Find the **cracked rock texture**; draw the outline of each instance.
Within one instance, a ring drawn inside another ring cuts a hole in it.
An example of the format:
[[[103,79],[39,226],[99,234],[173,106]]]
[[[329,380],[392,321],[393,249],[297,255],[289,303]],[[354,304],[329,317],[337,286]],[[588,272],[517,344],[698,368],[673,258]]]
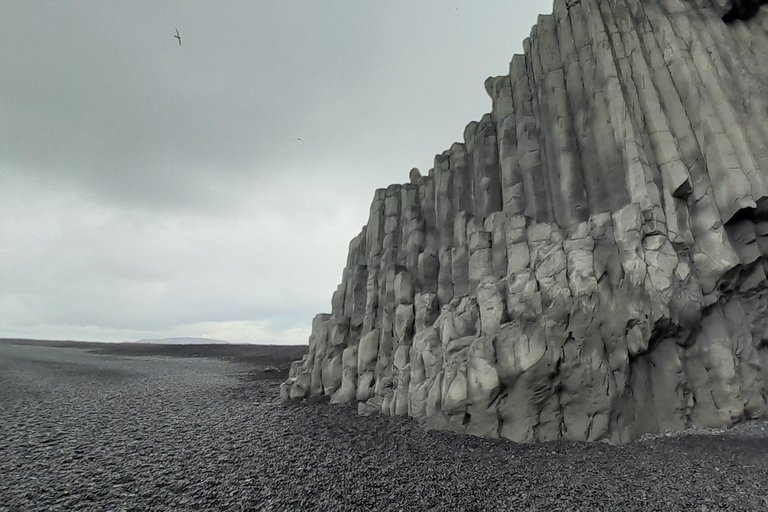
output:
[[[768,101],[768,18],[763,10],[754,19],[726,26],[721,20],[725,2],[708,0],[557,0],[552,15],[542,15],[505,75],[485,81],[493,111],[467,126],[463,140],[438,156],[426,176],[413,169],[409,183],[376,190],[367,224],[352,242],[342,280],[332,299],[332,312],[315,318],[307,356],[295,363],[281,393],[284,399],[328,395],[333,403],[357,401],[360,414],[408,415],[433,428],[524,442],[566,439],[625,443],[652,432],[724,427],[765,415],[768,390]]]

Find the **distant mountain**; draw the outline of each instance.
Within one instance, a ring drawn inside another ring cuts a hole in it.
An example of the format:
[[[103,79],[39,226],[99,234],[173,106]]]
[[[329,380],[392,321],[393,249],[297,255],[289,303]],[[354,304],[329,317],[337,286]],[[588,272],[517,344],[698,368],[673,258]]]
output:
[[[221,344],[230,344],[226,341],[202,338],[193,338],[182,337],[178,338],[150,339],[142,339],[130,343],[147,344],[176,345],[198,345]]]

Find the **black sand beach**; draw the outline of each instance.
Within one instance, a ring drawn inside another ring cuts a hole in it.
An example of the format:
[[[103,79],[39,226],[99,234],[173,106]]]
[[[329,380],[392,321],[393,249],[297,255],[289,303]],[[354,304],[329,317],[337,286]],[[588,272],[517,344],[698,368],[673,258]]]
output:
[[[414,422],[403,418],[359,417],[353,407],[330,406],[322,400],[285,405],[278,400],[278,390],[292,360],[299,358],[307,347],[118,345],[0,340],[0,511],[63,510],[485,510],[768,510],[768,422],[752,422],[725,432],[702,432],[650,439],[624,446],[562,442],[530,446],[421,430]]]

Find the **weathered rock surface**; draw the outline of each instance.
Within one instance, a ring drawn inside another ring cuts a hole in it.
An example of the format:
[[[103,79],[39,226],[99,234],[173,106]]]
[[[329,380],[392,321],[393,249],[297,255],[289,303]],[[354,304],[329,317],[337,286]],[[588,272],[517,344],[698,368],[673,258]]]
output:
[[[361,401],[360,412],[412,416],[435,428],[523,442],[567,439],[623,443],[651,433],[695,427],[722,427],[765,415],[768,390],[768,114],[767,94],[768,18],[763,11],[747,23],[723,24],[724,1],[634,0],[556,0],[552,15],[541,16],[524,44],[525,54],[513,56],[508,75],[488,79],[484,85],[492,100],[492,111],[466,127],[464,140],[438,156],[427,176],[411,170],[409,183],[376,190],[367,225],[351,243],[348,262],[329,314],[316,317],[308,355],[294,366],[282,393],[285,398],[330,395],[333,402]]]

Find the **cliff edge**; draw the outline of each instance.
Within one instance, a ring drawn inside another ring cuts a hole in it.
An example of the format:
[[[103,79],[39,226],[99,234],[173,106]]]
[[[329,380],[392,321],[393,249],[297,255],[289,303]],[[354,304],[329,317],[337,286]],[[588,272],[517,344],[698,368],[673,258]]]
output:
[[[723,24],[724,0],[556,0],[552,15],[542,15],[524,44],[525,54],[513,56],[508,74],[485,82],[493,110],[466,128],[463,141],[438,156],[426,177],[413,169],[409,183],[376,190],[367,225],[351,244],[341,284],[333,296],[331,313],[315,317],[307,356],[294,364],[281,392],[284,399],[328,395],[333,403],[358,401],[361,414],[409,415],[434,428],[524,442],[567,439],[623,443],[649,433],[696,427],[721,427],[765,415],[768,392],[768,98],[768,18],[763,11],[746,23]]]

